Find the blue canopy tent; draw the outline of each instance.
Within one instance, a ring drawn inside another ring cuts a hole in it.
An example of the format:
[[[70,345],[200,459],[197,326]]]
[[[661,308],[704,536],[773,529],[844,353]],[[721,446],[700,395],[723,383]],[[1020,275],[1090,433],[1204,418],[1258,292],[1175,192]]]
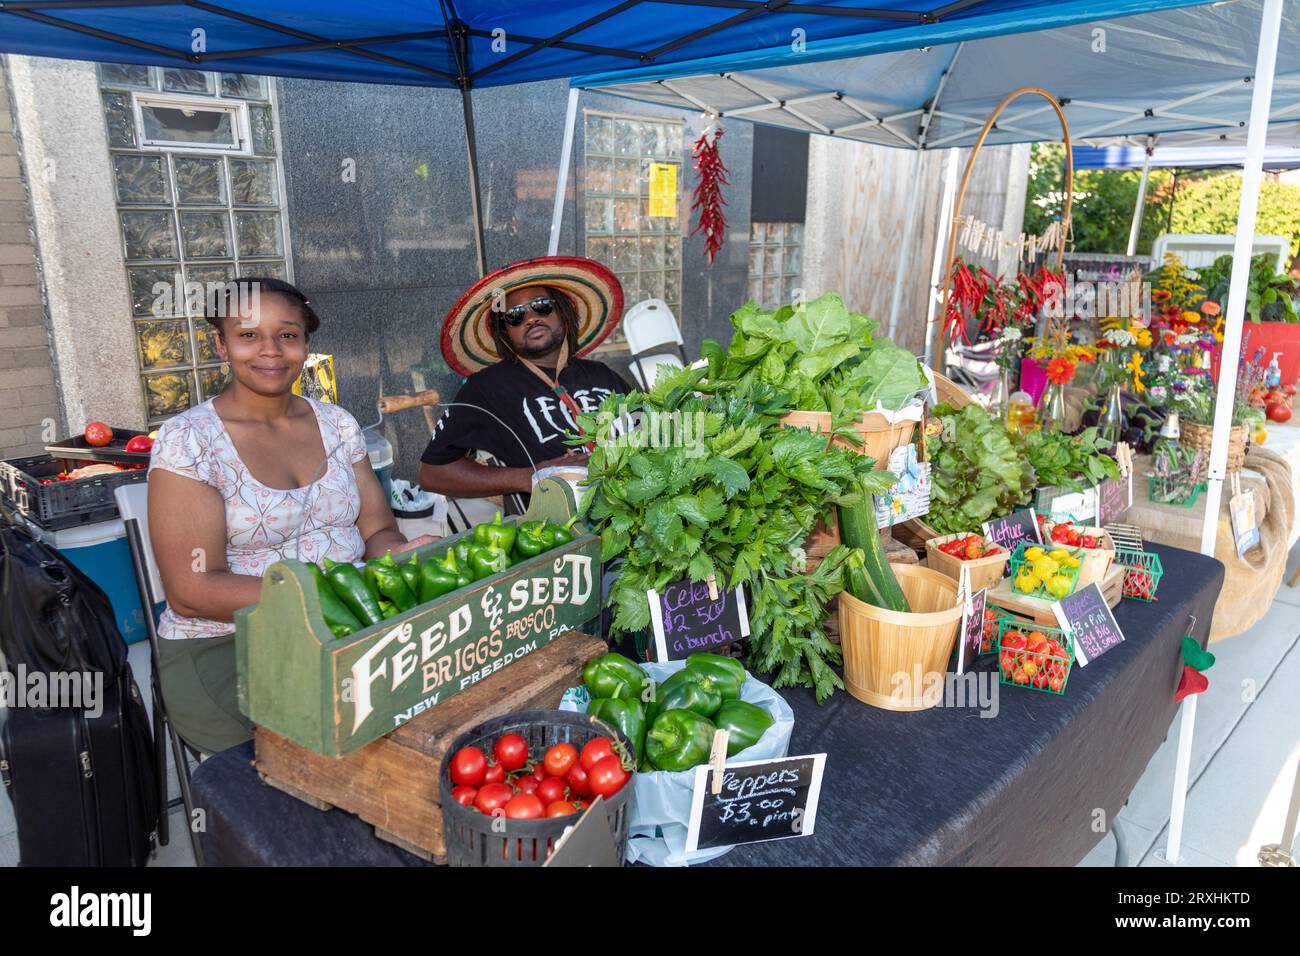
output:
[[[1293,5],[1284,19],[1281,0],[1237,0],[1205,6],[1205,0],[770,0],[580,0],[526,5],[497,0],[441,0],[436,6],[399,0],[223,0],[5,0],[0,5],[0,53],[345,81],[453,88],[462,92],[479,269],[485,272],[471,89],[583,74],[574,84],[684,108],[919,150],[971,144],[994,104],[1014,86],[1037,85],[1056,95],[1080,138],[1230,126],[1249,130],[1223,360],[1225,368],[1237,364],[1265,128],[1270,120],[1300,116],[1300,31]],[[1057,139],[1053,105],[1034,104],[1006,114],[989,137],[990,144]],[[1218,514],[1232,404],[1232,376],[1220,380],[1207,515]],[[1169,850],[1176,861],[1196,699],[1185,701]],[[573,94],[559,176],[566,176],[577,99]],[[1213,554],[1217,521],[1209,519],[1201,549]],[[1273,78],[1279,52],[1289,72]]]

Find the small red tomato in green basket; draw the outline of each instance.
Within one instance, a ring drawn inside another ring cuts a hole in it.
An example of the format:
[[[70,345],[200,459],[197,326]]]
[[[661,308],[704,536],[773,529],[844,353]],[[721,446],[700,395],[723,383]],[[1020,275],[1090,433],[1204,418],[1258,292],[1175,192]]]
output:
[[[451,792],[451,796],[459,803],[463,806],[472,806],[477,795],[477,788],[470,786],[455,786]]]
[[[536,819],[544,816],[546,811],[544,804],[536,795],[528,793],[521,793],[513,796],[504,806],[505,816],[510,819]]]
[[[518,777],[514,782],[514,788],[520,792],[526,794],[533,794],[537,791],[541,784],[533,774],[529,773]]]
[[[576,814],[578,811],[574,802],[568,801],[557,801],[548,805],[546,815],[549,818],[559,817]]]
[[[580,763],[583,769],[590,775],[592,769],[601,759],[613,755],[612,741],[607,737],[598,737],[590,741],[583,747],[580,757]]]
[[[1065,678],[1058,673],[1053,673],[1049,679],[1049,686],[1052,691],[1059,692],[1063,691],[1065,684]]]
[[[631,776],[623,768],[621,760],[618,756],[612,754],[601,759],[590,769],[589,774],[592,793],[607,800],[619,791]]]
[[[577,795],[581,797],[589,797],[592,793],[587,772],[580,763],[575,763],[566,778],[569,788]]]
[[[515,795],[512,787],[504,783],[489,783],[478,789],[473,805],[480,812],[491,816],[495,810],[502,809]]]
[[[487,764],[483,781],[484,784],[497,783],[504,783],[506,780],[506,770],[500,763],[492,762]]]
[[[534,793],[547,805],[563,800],[567,789],[566,783],[562,779],[552,776],[548,776],[537,785]]]
[[[450,766],[450,774],[452,782],[458,786],[477,787],[484,783],[487,769],[486,757],[478,747],[464,747],[457,751],[453,757]]]
[[[566,742],[556,744],[549,748],[544,757],[543,762],[547,775],[563,779],[578,760],[578,751],[572,744]]]
[[[497,760],[509,773],[521,768],[526,764],[528,756],[528,749],[526,740],[519,734],[512,733],[504,735],[498,739],[494,747],[494,754]]]

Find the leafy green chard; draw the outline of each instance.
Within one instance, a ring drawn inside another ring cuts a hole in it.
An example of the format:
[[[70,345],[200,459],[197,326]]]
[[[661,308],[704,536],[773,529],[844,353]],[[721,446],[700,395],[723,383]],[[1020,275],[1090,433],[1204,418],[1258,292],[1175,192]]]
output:
[[[932,415],[940,424],[938,435],[927,440],[927,451],[932,468],[932,494],[927,522],[942,534],[977,530],[985,520],[1008,513],[1017,506],[1028,502],[1036,482],[1035,470],[1002,424],[977,405],[969,404],[958,409],[946,402],[932,409]]]
[[[831,505],[862,505],[870,495],[886,492],[897,479],[886,471],[872,471],[872,459],[827,444],[827,438],[802,429],[779,428],[779,418],[792,408],[792,393],[750,375],[713,394],[700,394],[710,370],[734,358],[706,350],[711,367],[661,374],[651,392],[609,397],[595,414],[578,418],[582,429],[599,440],[589,462],[589,491],[584,497],[584,516],[601,535],[603,561],[623,560],[609,595],[615,633],[645,631],[650,623],[646,592],[686,578],[702,582],[712,573],[724,587],[747,586],[751,603],[751,668],[762,673],[775,672],[774,686],[811,685],[820,701],[843,684],[831,667],[841,662],[839,648],[827,639],[823,629],[826,603],[843,589],[846,561],[855,551],[844,547],[832,552],[811,575],[803,573],[801,546],[819,519],[830,517]],[[656,447],[610,435],[609,421],[639,413],[646,428],[658,416],[669,416],[683,440]],[[752,336],[732,351],[753,358]],[[823,335],[811,326],[799,334]]]
[[[1105,452],[1107,445],[1099,436],[1097,427],[1090,427],[1073,436],[1055,432],[1032,432],[1024,438],[1025,453],[1036,474],[1037,484],[1041,486],[1058,486],[1070,491],[1078,491],[1107,479],[1119,479],[1120,473],[1117,462]]]

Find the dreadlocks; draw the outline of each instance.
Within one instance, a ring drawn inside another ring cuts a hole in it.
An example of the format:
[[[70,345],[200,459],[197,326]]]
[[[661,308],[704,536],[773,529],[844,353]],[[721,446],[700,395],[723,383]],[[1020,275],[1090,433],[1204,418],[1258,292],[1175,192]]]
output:
[[[556,313],[559,315],[564,328],[568,344],[568,353],[571,358],[577,358],[579,325],[577,311],[571,298],[565,293],[553,287],[541,285],[545,292],[556,304]],[[518,358],[508,336],[507,329],[498,312],[489,309],[488,316],[489,328],[498,353],[503,359],[518,363]]]

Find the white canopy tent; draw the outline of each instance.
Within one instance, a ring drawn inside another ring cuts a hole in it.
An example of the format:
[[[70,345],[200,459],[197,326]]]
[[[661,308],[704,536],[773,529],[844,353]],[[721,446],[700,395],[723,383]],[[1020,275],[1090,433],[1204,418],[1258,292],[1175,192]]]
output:
[[[1300,20],[1296,4],[1275,0],[1231,0],[1037,30],[1030,18],[1015,32],[917,48],[849,38],[756,52],[748,56],[718,57],[573,79],[572,86],[705,113],[918,152],[903,240],[906,249],[915,217],[921,150],[971,145],[997,103],[1013,88],[1031,85],[1051,91],[1069,121],[1074,138],[1085,141],[1120,135],[1135,137],[1199,130],[1245,133],[1243,173],[1221,368],[1237,369],[1262,167],[1269,124],[1300,118]],[[1202,553],[1214,555],[1235,390],[1235,376],[1224,374],[1218,383]],[[1054,106],[1035,99],[1007,109],[987,137],[989,144],[1061,140]],[[1166,860],[1179,861],[1197,696],[1183,702]],[[888,329],[897,327],[898,285]],[[937,250],[933,274],[938,277],[945,267]],[[948,192],[956,166],[950,159]],[[1279,56],[1287,71],[1276,75]]]

